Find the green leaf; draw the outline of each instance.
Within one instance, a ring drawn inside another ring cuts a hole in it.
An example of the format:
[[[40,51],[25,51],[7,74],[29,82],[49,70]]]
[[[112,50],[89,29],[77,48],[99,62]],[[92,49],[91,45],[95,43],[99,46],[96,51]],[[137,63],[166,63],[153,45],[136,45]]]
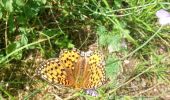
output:
[[[21,44],[23,45],[27,45],[28,43],[28,39],[25,34],[22,34],[21,39]]]
[[[113,62],[117,60],[116,56],[112,55],[109,55],[106,61],[106,68],[105,68],[106,70],[106,74],[112,82],[114,79],[116,79],[117,76],[120,71],[120,62]]]
[[[18,48],[20,47],[20,43],[18,42],[13,43],[9,44],[6,50],[7,54],[8,54],[14,51]]]
[[[99,26],[97,30],[97,33],[98,35],[102,35],[106,33],[106,28],[103,26]]]
[[[46,2],[46,0],[34,0],[38,3],[40,3],[45,4]]]
[[[107,35],[103,35],[99,36],[99,44],[102,46],[106,46],[108,43],[109,36],[106,34]]]
[[[70,42],[72,41],[68,39],[68,36],[64,35],[66,36],[61,37],[57,39],[56,38],[55,44],[61,48],[68,48],[69,46],[69,48],[73,46],[74,45]]]
[[[3,14],[1,8],[0,9],[0,20],[2,18]]]
[[[14,23],[14,18],[13,14],[10,14],[8,21],[9,23],[9,33],[13,33],[15,31],[15,27],[16,27]]]
[[[121,36],[118,34],[115,35],[109,38],[112,39],[108,41],[110,41],[108,45],[109,49],[111,49],[112,52],[117,51],[119,51],[121,48]]]
[[[23,2],[26,0],[16,0],[16,4],[19,6],[23,6],[27,3]]]
[[[122,1],[123,0],[114,0],[115,5],[119,8],[121,7]]]
[[[15,52],[11,57],[11,59],[17,59],[18,60],[22,58],[22,52],[21,51],[17,52],[14,51],[19,48],[21,46],[20,42],[14,42],[16,43],[12,43],[9,45],[8,46],[6,50],[7,54],[9,54],[13,52]]]
[[[42,3],[45,4],[46,4],[46,0],[42,0]]]
[[[69,48],[73,48],[74,46],[75,45],[69,42],[67,47]]]
[[[129,30],[124,30],[124,36],[127,40],[136,45],[138,45],[135,39],[132,39],[134,38],[130,36],[129,33],[130,33]]]
[[[13,7],[12,3],[13,5],[13,0],[7,0],[5,4],[5,7],[8,12],[13,12]]]

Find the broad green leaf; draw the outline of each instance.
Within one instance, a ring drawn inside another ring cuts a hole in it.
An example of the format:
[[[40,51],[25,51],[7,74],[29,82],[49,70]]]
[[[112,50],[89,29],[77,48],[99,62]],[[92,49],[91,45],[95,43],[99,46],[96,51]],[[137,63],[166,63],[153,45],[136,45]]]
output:
[[[19,6],[23,6],[27,3],[23,2],[26,0],[16,0],[16,4]]]
[[[13,12],[13,7],[12,3],[13,5],[13,0],[7,0],[5,6],[6,10],[9,12]]]
[[[46,0],[42,0],[42,3],[45,4],[46,2]]]

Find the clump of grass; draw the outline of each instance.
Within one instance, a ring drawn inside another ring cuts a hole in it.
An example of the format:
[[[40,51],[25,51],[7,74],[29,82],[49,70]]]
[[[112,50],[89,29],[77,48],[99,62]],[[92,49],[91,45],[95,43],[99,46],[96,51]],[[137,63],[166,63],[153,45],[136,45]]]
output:
[[[3,98],[13,99],[34,98],[41,97],[53,99],[53,96],[56,98],[78,98],[82,99],[85,98],[94,99],[90,95],[90,97],[80,92],[73,93],[70,89],[60,90],[65,92],[57,92],[46,85],[41,85],[42,82],[37,81],[37,78],[33,77],[34,71],[42,59],[46,59],[56,57],[61,49],[76,47],[82,50],[88,50],[89,45],[97,43],[104,52],[106,59],[106,72],[110,82],[98,89],[99,94],[99,98],[107,99],[130,98],[145,98],[149,97],[154,98],[165,98],[168,94],[169,80],[169,61],[169,43],[168,26],[160,27],[158,23],[155,14],[156,11],[162,8],[169,10],[168,2],[154,1],[125,1],[121,0],[109,1],[104,0],[100,1],[93,0],[87,1],[58,1],[52,0],[48,1],[44,0],[40,1],[28,1],[16,0],[18,1],[9,0],[7,1],[0,1],[0,13],[1,23],[0,28],[1,32],[0,45],[0,69],[1,74],[0,77],[0,97]],[[48,89],[53,91],[53,92],[46,92]],[[48,95],[42,95],[45,93],[51,93]],[[69,94],[65,96],[63,93]],[[53,93],[57,93],[52,96]]]

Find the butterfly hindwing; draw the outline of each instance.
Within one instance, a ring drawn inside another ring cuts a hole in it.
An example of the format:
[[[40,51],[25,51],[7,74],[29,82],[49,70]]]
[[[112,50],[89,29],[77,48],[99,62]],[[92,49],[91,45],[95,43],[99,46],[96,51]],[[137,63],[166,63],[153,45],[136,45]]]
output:
[[[86,82],[85,86],[86,88],[90,88],[90,89],[99,87],[100,86],[104,84],[106,79],[105,74],[104,64],[104,60],[103,55],[99,52],[98,51],[91,53],[91,54],[88,58],[88,63],[89,67],[88,71],[89,69],[88,73],[89,71],[89,77],[87,78],[85,84]]]

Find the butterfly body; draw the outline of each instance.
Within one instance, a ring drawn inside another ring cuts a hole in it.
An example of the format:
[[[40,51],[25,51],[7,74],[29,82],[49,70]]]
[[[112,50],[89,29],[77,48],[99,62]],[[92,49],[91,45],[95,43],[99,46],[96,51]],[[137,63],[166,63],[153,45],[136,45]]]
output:
[[[38,69],[37,67],[37,74],[41,76],[41,78],[42,78],[51,83],[55,85],[59,84],[62,85],[78,89],[93,89],[98,87],[104,84],[106,80],[105,76],[104,65],[104,60],[102,54],[99,52],[89,52],[91,53],[85,52],[80,52],[80,51],[76,49],[71,49],[73,50],[63,50],[60,54],[59,58],[50,59],[42,63]]]

